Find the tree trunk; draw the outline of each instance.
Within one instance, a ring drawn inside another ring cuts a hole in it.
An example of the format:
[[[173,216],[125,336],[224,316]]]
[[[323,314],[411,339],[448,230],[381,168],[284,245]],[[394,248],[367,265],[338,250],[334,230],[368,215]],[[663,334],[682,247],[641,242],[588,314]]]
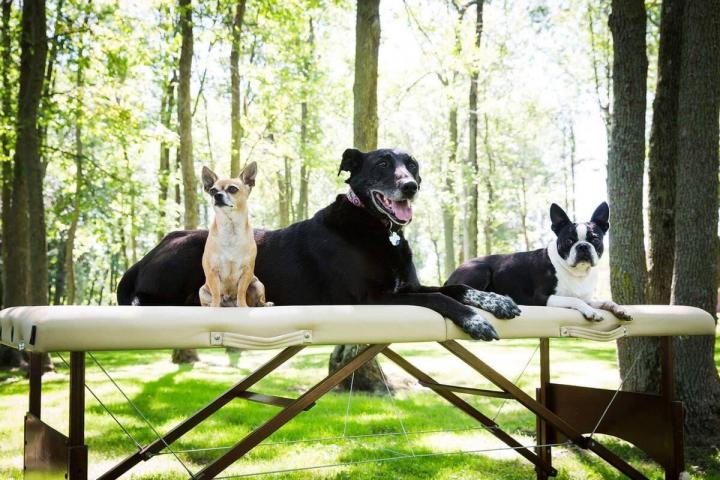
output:
[[[4,306],[22,305],[30,303],[30,238],[28,209],[29,205],[28,187],[29,165],[39,165],[39,148],[37,130],[38,111],[44,76],[44,70],[47,51],[45,5],[44,0],[26,0],[23,4],[21,41],[20,86],[18,101],[12,195],[9,237],[2,240],[8,256],[6,275],[14,280],[6,285]],[[40,232],[32,232],[36,236]]]
[[[178,107],[178,123],[180,142],[178,158],[182,173],[184,205],[184,229],[196,229],[198,225],[197,184],[194,168],[193,157],[191,95],[191,79],[193,48],[192,0],[179,0],[178,6],[179,10],[180,28],[182,39],[179,66]],[[196,350],[174,350],[172,354],[172,361],[179,364],[195,362],[199,360]]]
[[[715,316],[717,301],[716,281],[718,257],[715,245],[718,226],[718,119],[720,111],[720,5],[716,0],[687,1],[684,11],[677,125],[679,126],[677,167],[675,232],[676,236],[672,303],[700,307]],[[693,336],[674,339],[676,350],[676,380],[679,397],[684,401],[689,444],[717,444],[720,428],[720,382],[714,360],[714,336]]]
[[[611,207],[610,251],[611,289],[614,300],[622,304],[645,304],[646,269],[644,245],[643,212],[643,181],[645,150],[645,121],[647,62],[645,38],[646,32],[646,14],[643,0],[613,0],[609,22],[613,37],[613,119],[607,177],[608,195]],[[618,357],[621,378],[626,378],[629,369],[636,357],[634,347],[638,342],[633,338],[618,339]],[[635,367],[643,370],[652,366],[641,363]]]
[[[301,161],[299,185],[298,198],[295,221],[302,221],[308,217],[309,173],[310,168],[308,154],[308,103],[305,99],[301,104],[300,145],[300,151]]]
[[[241,116],[240,109],[241,104],[240,91],[240,76],[239,61],[241,49],[241,36],[244,16],[245,12],[246,0],[237,0],[235,12],[232,24],[232,40],[230,58],[231,82],[231,156],[230,167],[231,177],[235,178],[240,175],[241,169],[240,153],[242,134]]]
[[[76,97],[75,150],[76,172],[76,180],[70,226],[68,230],[65,246],[64,264],[66,296],[66,304],[73,305],[76,299],[75,271],[73,253],[76,233],[80,215],[82,182],[83,146],[82,132],[83,118],[83,87],[84,83],[82,61],[82,47],[80,47],[79,59],[77,63],[76,82]]]
[[[455,211],[455,199],[457,198],[454,189],[454,178],[458,144],[458,113],[457,106],[453,104],[450,108],[448,117],[449,127],[448,155],[444,174],[445,180],[442,207],[444,239],[444,278],[448,279],[456,267],[455,258],[455,242],[454,233]]]
[[[2,279],[3,289],[2,302],[4,307],[11,306],[8,302],[11,298],[6,290],[9,286],[11,290],[18,285],[10,285],[10,279],[14,284],[18,280],[10,275],[9,269],[11,248],[8,243],[13,236],[12,215],[11,203],[12,199],[12,160],[10,156],[12,139],[8,132],[13,118],[12,105],[12,86],[10,85],[9,72],[12,67],[10,19],[12,11],[12,0],[2,0],[2,29],[0,42],[2,49],[2,73],[2,119],[3,127],[0,138],[2,153],[2,255],[3,275]],[[5,346],[0,346],[0,367],[15,367],[24,365],[24,361],[19,351]]]
[[[377,97],[378,56],[380,37],[379,0],[357,0],[356,37],[354,95],[354,147],[364,151],[377,149],[378,131]],[[354,373],[353,390],[379,392],[384,389],[384,384],[381,380],[381,370],[376,358]],[[363,347],[358,345],[337,345],[331,354],[328,371],[334,372],[350,359]],[[351,386],[347,380],[338,387],[347,390]]]
[[[530,251],[531,249],[528,232],[527,219],[528,213],[527,190],[526,180],[524,176],[521,176],[520,179],[521,187],[520,192],[520,204],[521,224],[526,251]]]
[[[654,304],[669,304],[670,300],[673,271],[675,235],[674,226],[675,187],[676,177],[678,124],[677,120],[681,57],[682,23],[685,0],[664,0],[662,6],[658,63],[658,79],[653,107],[653,121],[650,134],[649,155],[649,253],[648,302]]]
[[[493,247],[492,243],[494,232],[494,217],[493,212],[495,208],[495,195],[493,182],[495,174],[495,167],[494,156],[490,145],[489,136],[488,116],[484,114],[484,143],[485,153],[488,164],[488,171],[485,177],[484,181],[487,194],[486,212],[484,225],[485,255],[492,255]]]
[[[34,305],[46,305],[48,301],[48,268],[43,187],[44,169],[41,160],[40,145],[37,133],[37,110],[43,89],[44,74],[47,57],[47,44],[45,10],[45,1],[37,1],[37,8],[42,8],[44,12],[34,15],[32,22],[37,24],[32,27],[37,30],[37,34],[33,34],[32,43],[33,56],[37,61],[33,68],[39,76],[34,79],[37,83],[37,101],[35,105],[34,121],[28,129],[32,131],[34,145],[25,157],[27,168],[25,172],[27,176],[29,229],[30,279],[30,303]],[[19,106],[19,113],[23,109]]]
[[[194,170],[193,155],[191,98],[191,79],[193,48],[192,0],[179,0],[179,9],[182,41],[179,68],[178,109],[178,115],[180,146],[180,163],[182,171],[184,202],[184,229],[195,229],[198,225],[197,182]]]
[[[309,186],[310,167],[309,132],[310,127],[309,100],[310,92],[313,88],[307,88],[301,106],[300,139],[300,153],[301,161],[299,185],[298,198],[295,221],[300,221],[308,218],[308,208]],[[309,21],[309,33],[308,42],[310,51],[304,64],[304,80],[307,85],[313,82],[312,73],[315,60],[314,55],[315,39],[313,22],[311,18]]]
[[[158,173],[159,191],[160,221],[158,227],[158,241],[164,236],[166,228],[165,221],[165,213],[168,196],[170,173],[170,146],[168,142],[164,140],[160,144],[160,161]],[[164,89],[161,107],[160,118],[162,125],[169,131],[172,126],[172,115],[175,105],[175,88],[177,81],[175,70],[173,70],[172,75]]]
[[[341,390],[347,390],[360,391],[376,393],[382,393],[393,392],[392,386],[384,381],[384,375],[379,364],[375,358],[349,377],[344,380],[337,388]],[[340,345],[335,347],[331,355],[329,365],[329,373],[333,373],[353,359],[366,345]]]
[[[674,220],[677,151],[677,118],[681,49],[683,0],[664,0],[662,6],[658,63],[658,79],[653,107],[653,121],[650,134],[649,157],[649,260],[650,266],[647,289],[647,302],[653,304],[670,304],[673,271],[675,239]],[[660,366],[658,353],[659,342],[657,337],[638,337],[626,340],[627,355],[620,360],[624,363],[623,370],[627,372],[631,364],[637,360],[637,364],[632,373],[624,377],[626,390],[655,393],[659,391]]]
[[[478,106],[479,55],[483,28],[483,14],[484,0],[478,0],[476,4],[475,43],[475,54],[472,61],[470,73],[469,110],[468,150],[467,165],[464,171],[464,197],[465,213],[463,221],[464,229],[464,257],[468,259],[477,257],[478,219],[478,166],[477,162]],[[490,216],[490,210],[486,213]]]
[[[355,77],[353,90],[354,98],[354,115],[353,119],[354,135],[354,147],[364,151],[377,149],[378,133],[377,94],[378,64],[378,54],[380,39],[380,27],[379,6],[380,0],[357,0],[355,63]]]

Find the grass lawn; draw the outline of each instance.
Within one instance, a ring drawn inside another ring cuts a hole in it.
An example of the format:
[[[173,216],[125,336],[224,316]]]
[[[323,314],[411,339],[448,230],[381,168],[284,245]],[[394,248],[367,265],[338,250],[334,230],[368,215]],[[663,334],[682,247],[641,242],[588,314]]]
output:
[[[222,474],[237,475],[274,470],[301,469],[263,478],[444,479],[534,479],[533,466],[476,425],[478,424],[417,383],[385,359],[381,360],[385,372],[397,391],[395,397],[337,393],[329,394],[266,441],[263,445]],[[191,368],[171,365],[168,351],[96,353],[97,357],[159,431],[166,431],[275,353],[250,350],[232,359],[222,350],[201,351],[201,363]],[[276,412],[277,408],[236,399],[174,445],[174,451],[213,447],[217,450],[179,453],[182,460],[194,473],[256,425],[260,424]],[[605,343],[557,339],[552,342],[552,381],[610,388],[618,387],[614,342]],[[0,377],[0,478],[22,478],[22,419],[27,407],[27,381],[4,371]],[[89,448],[92,479],[135,449],[134,445],[88,393],[86,437]],[[330,347],[308,348],[252,390],[261,392],[294,397],[325,375]],[[444,382],[483,388],[494,388],[439,346],[431,344],[406,344],[393,347],[421,368]],[[141,444],[154,440],[154,435],[88,357],[87,383]],[[463,395],[466,399],[496,421],[524,444],[533,446],[535,417],[514,402]],[[537,341],[505,341],[492,344],[466,344],[481,358],[512,379],[520,373],[536,347]],[[553,452],[559,479],[616,479],[624,478],[592,454],[562,446]],[[44,376],[43,420],[66,433],[68,371],[57,356],[53,357],[58,371]],[[141,465],[131,478],[154,479],[188,478],[187,473],[172,455],[160,455]],[[664,478],[661,470],[640,451],[623,442],[607,437],[600,439],[652,479]],[[720,452],[698,451],[690,452],[689,467],[693,479],[720,479]],[[518,384],[533,397],[539,371],[537,352]],[[342,463],[351,465],[301,470],[314,465],[332,465]],[[374,462],[368,460],[412,455],[416,457]],[[437,454],[462,451],[486,450],[479,453]],[[720,365],[720,340],[715,357]],[[379,437],[363,436],[371,434],[387,434]]]

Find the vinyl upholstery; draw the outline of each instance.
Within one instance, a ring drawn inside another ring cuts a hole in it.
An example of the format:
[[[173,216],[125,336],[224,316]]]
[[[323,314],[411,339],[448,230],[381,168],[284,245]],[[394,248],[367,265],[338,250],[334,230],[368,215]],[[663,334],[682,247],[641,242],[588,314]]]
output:
[[[124,350],[221,347],[226,346],[253,349],[265,349],[304,344],[330,345],[353,343],[373,344],[382,343],[427,342],[469,338],[457,326],[434,311],[417,306],[348,305],[344,306],[297,306],[253,308],[99,306],[47,306],[13,307],[0,311],[1,344],[34,352]],[[574,336],[602,340],[611,340],[620,336],[658,336],[715,335],[715,318],[698,308],[679,306],[643,306],[626,307],[634,319],[629,322],[619,321],[609,312],[602,312],[604,320],[596,323],[587,321],[575,310],[546,307],[522,307],[522,315],[511,320],[498,320],[488,313],[482,312],[494,325],[501,339]]]

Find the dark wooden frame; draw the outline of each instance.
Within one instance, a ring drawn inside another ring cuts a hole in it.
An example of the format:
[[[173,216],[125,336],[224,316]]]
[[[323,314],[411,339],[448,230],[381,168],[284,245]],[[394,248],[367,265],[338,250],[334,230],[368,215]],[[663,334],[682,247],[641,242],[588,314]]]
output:
[[[552,449],[546,446],[530,450],[504,431],[492,420],[461,398],[456,393],[515,399],[537,416],[537,441],[539,445],[568,441],[595,454],[632,479],[647,479],[643,474],[587,434],[592,431],[616,391],[557,384],[550,382],[550,339],[540,339],[540,386],[532,398],[456,341],[444,341],[439,344],[494,384],[499,390],[476,389],[439,383],[384,344],[369,345],[339,370],[327,376],[296,399],[256,393],[248,389],[300,352],[305,347],[295,346],[284,349],[266,363],[158,439],[130,455],[99,477],[104,480],[117,479],[141,462],[153,457],[232,400],[238,398],[282,407],[281,411],[254,430],[193,476],[196,480],[213,478],[303,411],[313,407],[315,402],[353,373],[381,353],[425,386],[477,421],[500,440],[535,465],[538,480],[543,480],[558,474],[552,466]],[[683,404],[675,400],[672,338],[661,337],[662,391],[659,395],[619,392],[597,430],[629,441],[643,450],[664,468],[667,480],[677,480],[684,469],[683,442]],[[26,478],[37,472],[48,477],[86,480],[88,471],[87,447],[84,443],[84,392],[85,352],[70,352],[70,392],[69,433],[66,437],[41,421],[41,354],[31,354],[30,369],[29,410],[25,420],[25,444],[24,465]],[[639,414],[652,418],[653,422],[636,421]]]

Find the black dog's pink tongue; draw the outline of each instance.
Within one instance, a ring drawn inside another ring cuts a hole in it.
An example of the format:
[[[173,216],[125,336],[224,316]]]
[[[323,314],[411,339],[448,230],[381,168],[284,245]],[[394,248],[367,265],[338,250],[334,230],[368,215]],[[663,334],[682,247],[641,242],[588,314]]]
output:
[[[410,221],[412,218],[412,208],[409,201],[396,201],[392,200],[391,202],[393,211],[397,219],[404,222]]]

